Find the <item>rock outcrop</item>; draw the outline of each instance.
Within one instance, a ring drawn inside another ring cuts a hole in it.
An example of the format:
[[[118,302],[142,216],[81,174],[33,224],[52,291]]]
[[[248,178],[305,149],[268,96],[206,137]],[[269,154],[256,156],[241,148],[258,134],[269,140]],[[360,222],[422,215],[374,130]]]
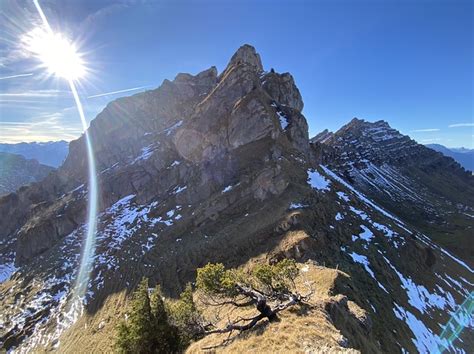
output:
[[[215,66],[197,75],[178,74],[173,81],[165,80],[158,89],[119,99],[109,104],[92,122],[89,131],[94,149],[101,192],[100,203],[102,211],[124,196],[134,194],[137,202],[147,203],[180,186],[186,185],[187,190],[176,197],[183,204],[199,203],[208,198],[217,190],[238,181],[249,164],[260,164],[261,168],[253,181],[248,180],[251,195],[261,200],[270,195],[280,194],[289,183],[280,163],[275,163],[276,159],[290,158],[292,154],[305,154],[308,150],[307,122],[300,112],[303,102],[290,74],[263,73],[259,56],[253,47],[245,45],[235,53],[224,72],[218,77]],[[13,211],[21,209],[22,220],[29,219],[25,224],[15,223],[17,242],[15,264],[21,265],[45,251],[83,222],[85,206],[84,192],[87,187],[87,162],[84,137],[70,143],[70,152],[62,167],[41,185],[19,192],[17,199],[26,202],[13,205],[7,200],[0,201],[0,206]],[[51,191],[38,207],[28,212],[29,194],[37,194],[42,190]],[[269,152],[268,156],[254,156],[250,145]],[[75,189],[85,185],[80,198],[75,198]],[[272,84],[265,89],[268,75]],[[6,228],[5,234],[12,232],[12,228]],[[188,184],[192,179],[196,185]]]

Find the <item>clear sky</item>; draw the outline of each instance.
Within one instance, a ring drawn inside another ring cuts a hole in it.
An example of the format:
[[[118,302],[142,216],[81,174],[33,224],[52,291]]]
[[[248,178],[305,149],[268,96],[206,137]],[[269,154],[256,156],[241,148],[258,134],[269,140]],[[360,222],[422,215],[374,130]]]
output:
[[[213,65],[222,70],[235,50],[245,42],[254,45],[261,56],[265,68],[292,73],[301,92],[305,103],[304,113],[309,123],[311,136],[326,128],[334,131],[354,117],[372,121],[384,119],[397,129],[422,143],[438,143],[452,147],[464,146],[474,149],[473,86],[474,79],[473,36],[473,2],[453,0],[360,1],[356,0],[261,1],[219,0],[185,1],[39,0],[55,32],[59,31],[75,42],[87,63],[88,73],[79,83],[79,93],[84,103],[88,120],[93,119],[109,101],[124,95],[130,95],[140,90],[95,97],[104,93],[139,88],[156,88],[165,78],[173,79],[178,72],[197,73]],[[60,78],[46,76],[44,69],[25,47],[25,37],[42,23],[31,0],[0,0],[0,142],[70,140],[81,134],[81,126],[67,82]]]

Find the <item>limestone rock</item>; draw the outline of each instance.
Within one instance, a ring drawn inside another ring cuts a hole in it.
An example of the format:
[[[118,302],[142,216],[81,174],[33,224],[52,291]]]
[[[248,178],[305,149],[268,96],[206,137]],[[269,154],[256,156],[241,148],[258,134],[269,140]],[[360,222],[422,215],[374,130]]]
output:
[[[249,65],[257,71],[263,71],[263,67],[260,56],[256,51],[254,47],[250,45],[246,44],[241,46],[237,51],[232,57],[227,67],[228,68],[232,66],[237,65],[244,64]]]
[[[216,67],[212,67],[196,75],[179,73],[173,81],[165,80],[159,88],[112,101],[92,122],[88,131],[94,151],[100,193],[99,208],[102,212],[125,196],[134,195],[135,201],[144,204],[154,200],[166,200],[170,198],[186,205],[205,203],[214,199],[213,195],[227,186],[240,183],[243,195],[262,201],[283,193],[290,182],[289,173],[276,162],[283,158],[290,161],[292,154],[307,153],[309,146],[306,120],[300,111],[302,107],[301,97],[290,74],[271,74],[272,85],[266,87],[260,56],[251,45],[243,45],[232,57],[224,72],[218,76]],[[70,143],[70,152],[62,167],[46,183],[19,192],[18,197],[3,201],[15,216],[12,221],[0,220],[0,226],[13,225],[3,228],[3,237],[16,240],[16,265],[25,264],[46,252],[85,221],[88,175],[85,136]],[[216,215],[230,204],[219,202],[201,215]],[[28,196],[38,192],[39,207],[31,208]],[[285,115],[286,127],[281,126],[281,114]],[[82,186],[82,193],[70,192]],[[55,192],[43,197],[52,187]]]
[[[263,85],[264,90],[276,101],[283,105],[287,106],[301,112],[303,109],[304,104],[299,90],[295,84],[294,80],[291,74],[287,73],[279,74],[275,72],[269,72],[264,75],[262,79]]]

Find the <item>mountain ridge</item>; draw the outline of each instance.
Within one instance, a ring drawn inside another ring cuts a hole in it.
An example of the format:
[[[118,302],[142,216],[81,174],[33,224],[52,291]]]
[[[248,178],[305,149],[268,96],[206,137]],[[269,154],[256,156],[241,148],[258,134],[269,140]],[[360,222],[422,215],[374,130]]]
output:
[[[313,300],[321,304],[317,311],[327,319],[328,336],[310,345],[312,351],[328,346],[334,350],[361,350],[366,352],[427,351],[448,344],[440,331],[440,324],[446,323],[472,289],[472,269],[467,263],[439,246],[417,229],[361,192],[345,172],[350,161],[343,156],[353,154],[356,165],[367,157],[378,163],[386,159],[383,149],[393,138],[386,139],[388,132],[398,142],[391,151],[401,151],[401,155],[391,157],[387,161],[400,163],[410,156],[417,156],[418,146],[395,134],[385,122],[370,126],[374,135],[364,136],[361,122],[354,120],[340,133],[330,137],[327,142],[310,141],[300,93],[289,73],[264,72],[260,57],[252,46],[245,45],[236,52],[221,74],[213,67],[196,75],[178,74],[173,81],[165,80],[159,88],[112,102],[92,121],[88,132],[94,145],[99,181],[100,199],[96,247],[86,294],[82,300],[83,314],[75,323],[64,322],[69,303],[74,297],[74,287],[86,225],[87,165],[84,137],[70,143],[70,154],[63,165],[43,182],[0,199],[0,214],[9,216],[0,220],[0,257],[5,275],[0,290],[6,325],[0,334],[5,349],[53,349],[60,344],[64,352],[111,350],[111,335],[118,320],[124,316],[128,296],[142,277],[149,278],[151,285],[160,283],[166,295],[176,297],[187,282],[195,279],[195,270],[209,262],[221,262],[230,267],[246,267],[292,257],[304,268],[307,261],[311,277],[319,279],[322,290]],[[375,141],[377,150],[360,149],[359,155],[344,144],[351,132],[361,132],[358,136]],[[347,282],[329,281],[323,286],[323,277],[338,278],[337,268],[348,274]],[[474,344],[467,331],[456,345],[466,350]],[[440,161],[452,167],[454,172],[464,176],[449,159]],[[304,343],[295,342],[295,349],[302,350]],[[284,348],[285,340],[276,343]]]
[[[341,175],[370,197],[389,210],[401,216],[425,232],[434,234],[436,240],[467,260],[472,259],[474,252],[470,240],[474,198],[474,180],[472,175],[464,170],[454,159],[442,155],[418,143],[389,126],[384,120],[371,123],[355,118],[321,144],[332,149],[323,156],[323,162],[337,169]]]

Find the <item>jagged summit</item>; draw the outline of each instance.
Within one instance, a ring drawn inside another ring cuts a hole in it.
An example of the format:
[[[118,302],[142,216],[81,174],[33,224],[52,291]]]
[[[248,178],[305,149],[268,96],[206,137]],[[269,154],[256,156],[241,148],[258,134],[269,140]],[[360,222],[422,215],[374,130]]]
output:
[[[189,179],[194,179],[195,185],[190,185],[177,197],[182,204],[191,205],[207,198],[220,189],[240,178],[240,170],[244,170],[246,165],[265,158],[265,154],[255,157],[240,151],[259,145],[261,151],[272,151],[273,158],[303,154],[308,152],[307,119],[293,106],[300,107],[301,96],[290,74],[265,73],[247,68],[255,64],[261,65],[254,48],[247,45],[240,48],[232,58],[226,74],[218,77],[215,66],[196,75],[178,74],[173,81],[165,80],[159,88],[113,101],[92,121],[89,130],[99,174],[101,211],[123,197],[132,194],[139,203],[148,203],[157,198],[162,199],[171,190],[186,185]],[[43,183],[22,192],[24,203],[14,205],[5,201],[0,206],[10,213],[17,213],[19,219],[10,220],[3,233],[10,235],[18,229],[15,263],[21,265],[47,250],[81,224],[85,215],[85,198],[74,198],[70,202],[64,196],[71,196],[71,192],[81,186],[87,188],[87,162],[84,136],[70,143],[70,152],[62,167]],[[274,176],[270,184],[263,178],[255,182],[251,194],[262,200],[281,191],[289,183],[281,175],[281,167],[269,160],[266,174]],[[30,210],[28,195],[41,195],[44,207]],[[202,163],[210,164],[203,169]],[[267,165],[263,159],[259,164]]]
[[[254,47],[248,44],[244,44],[239,48],[231,58],[227,68],[234,65],[245,64],[249,65],[259,72],[263,71],[263,67],[260,56],[256,51]]]
[[[353,118],[350,122],[339,129],[335,134],[335,136],[343,136],[347,134],[357,134],[370,139],[375,142],[379,142],[387,140],[406,138],[408,137],[402,135],[399,131],[391,127],[387,121],[381,120],[373,122],[369,122],[362,119],[357,118]]]

